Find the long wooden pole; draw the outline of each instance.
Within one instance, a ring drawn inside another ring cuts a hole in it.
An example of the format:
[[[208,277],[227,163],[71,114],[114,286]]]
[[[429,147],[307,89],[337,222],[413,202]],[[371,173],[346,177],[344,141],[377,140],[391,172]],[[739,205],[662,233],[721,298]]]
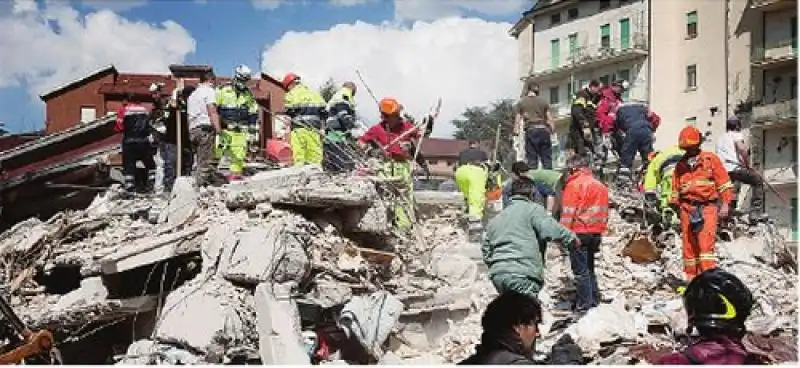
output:
[[[178,177],[182,176],[182,164],[183,160],[182,149],[182,117],[179,99],[183,89],[184,85],[184,78],[179,78],[177,82],[175,99],[176,117],[177,126],[176,129],[177,156],[176,163],[177,164],[176,171],[176,176]]]

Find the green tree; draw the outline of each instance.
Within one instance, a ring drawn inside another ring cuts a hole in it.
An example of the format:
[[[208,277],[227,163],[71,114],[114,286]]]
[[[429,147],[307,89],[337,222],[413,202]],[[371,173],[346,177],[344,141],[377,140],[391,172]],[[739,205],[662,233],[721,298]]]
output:
[[[456,139],[475,140],[480,141],[484,147],[488,147],[492,151],[488,152],[491,158],[493,151],[497,150],[497,157],[506,168],[510,167],[515,158],[512,141],[513,123],[514,118],[513,107],[514,102],[510,99],[504,99],[493,102],[488,106],[469,107],[462,114],[463,119],[456,119],[451,122],[457,130],[454,135]],[[496,132],[500,128],[499,146],[495,147]]]
[[[330,77],[323,85],[320,89],[320,94],[327,103],[338,90],[338,86],[335,81]]]

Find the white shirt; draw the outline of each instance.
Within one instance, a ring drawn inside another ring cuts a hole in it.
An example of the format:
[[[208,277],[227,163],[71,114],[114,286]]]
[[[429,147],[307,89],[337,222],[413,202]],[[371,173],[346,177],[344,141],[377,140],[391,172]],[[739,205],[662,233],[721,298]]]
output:
[[[187,113],[189,129],[205,126],[213,126],[208,113],[207,105],[216,103],[216,91],[209,83],[200,83],[187,100]]]
[[[744,137],[741,132],[733,131],[729,131],[719,137],[716,143],[716,153],[723,163],[725,168],[729,172],[739,167],[739,160],[736,149],[736,142],[744,142]]]

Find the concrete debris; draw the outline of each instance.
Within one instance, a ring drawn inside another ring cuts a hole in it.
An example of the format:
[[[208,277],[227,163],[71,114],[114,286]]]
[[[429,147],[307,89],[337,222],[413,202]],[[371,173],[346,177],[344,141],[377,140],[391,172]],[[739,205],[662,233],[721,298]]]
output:
[[[472,354],[481,337],[480,318],[487,304],[496,296],[481,255],[480,244],[467,238],[463,196],[456,192],[415,192],[419,224],[416,238],[392,232],[388,214],[399,182],[368,177],[332,176],[310,166],[267,171],[222,187],[194,189],[190,177],[178,178],[170,197],[127,195],[116,186],[97,196],[86,210],[60,213],[45,221],[29,219],[0,234],[0,273],[12,306],[32,328],[47,328],[54,332],[68,363],[86,363],[83,351],[104,351],[103,361],[124,364],[440,364],[457,362]],[[597,254],[596,269],[602,304],[579,317],[570,310],[576,294],[566,251],[554,245],[547,248],[545,286],[539,295],[545,311],[536,353],[537,362],[629,364],[661,352],[680,348],[686,339],[686,317],[680,297],[674,291],[674,280],[683,279],[680,237],[675,231],[642,231],[645,217],[640,198],[614,193],[609,232]],[[739,223],[731,241],[718,242],[719,265],[738,275],[753,290],[757,305],[747,324],[754,338],[748,343],[775,362],[784,362],[792,353],[779,342],[797,337],[797,271],[780,260],[786,244],[767,233],[769,226]],[[98,330],[122,338],[113,343]]]

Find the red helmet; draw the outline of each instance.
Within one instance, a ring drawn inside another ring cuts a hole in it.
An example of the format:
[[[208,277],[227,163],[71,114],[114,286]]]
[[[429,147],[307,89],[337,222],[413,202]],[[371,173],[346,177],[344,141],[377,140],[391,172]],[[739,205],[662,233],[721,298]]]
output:
[[[293,73],[289,73],[284,76],[284,77],[282,81],[282,86],[283,84],[284,88],[288,88],[292,83],[300,79],[300,78],[297,74]]]
[[[679,136],[678,142],[681,149],[687,149],[694,148],[700,146],[701,142],[701,133],[698,129],[693,126],[687,126],[680,131]]]

